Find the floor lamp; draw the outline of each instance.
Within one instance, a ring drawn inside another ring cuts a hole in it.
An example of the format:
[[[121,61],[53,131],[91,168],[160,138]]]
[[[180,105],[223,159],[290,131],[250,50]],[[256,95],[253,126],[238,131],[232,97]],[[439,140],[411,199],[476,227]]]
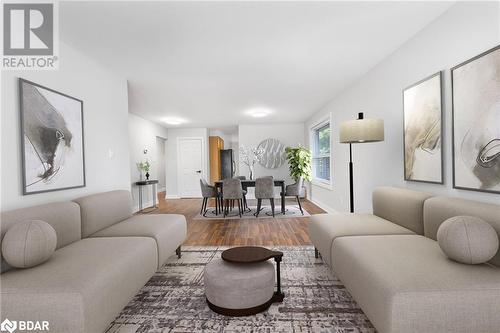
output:
[[[358,113],[358,119],[344,122],[340,124],[340,143],[349,143],[349,173],[350,195],[350,212],[354,214],[354,201],[353,178],[352,146],[353,143],[359,143],[378,142],[384,140],[384,123],[382,119],[364,119],[363,113]]]

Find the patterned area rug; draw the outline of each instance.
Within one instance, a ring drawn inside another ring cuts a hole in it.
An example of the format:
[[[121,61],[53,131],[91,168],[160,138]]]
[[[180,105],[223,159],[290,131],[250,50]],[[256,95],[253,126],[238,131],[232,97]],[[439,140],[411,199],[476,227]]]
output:
[[[265,312],[252,316],[235,318],[222,316],[211,311],[205,303],[203,283],[203,267],[215,257],[220,257],[221,252],[228,247],[185,247],[181,260],[174,257],[154,275],[109,327],[106,333],[159,332],[284,332],[306,332],[335,333],[376,332],[372,325],[338,279],[334,277],[329,268],[318,259],[314,258],[313,247],[277,247],[273,249],[285,252],[281,268],[283,289],[285,296],[283,303],[275,303]]]

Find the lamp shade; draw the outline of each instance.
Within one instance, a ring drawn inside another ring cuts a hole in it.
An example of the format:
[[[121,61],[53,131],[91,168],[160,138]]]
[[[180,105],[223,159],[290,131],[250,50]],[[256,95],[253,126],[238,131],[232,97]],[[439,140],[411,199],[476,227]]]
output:
[[[354,143],[375,142],[384,140],[384,121],[381,119],[358,119],[344,122],[340,124],[340,133],[339,135],[340,143]]]

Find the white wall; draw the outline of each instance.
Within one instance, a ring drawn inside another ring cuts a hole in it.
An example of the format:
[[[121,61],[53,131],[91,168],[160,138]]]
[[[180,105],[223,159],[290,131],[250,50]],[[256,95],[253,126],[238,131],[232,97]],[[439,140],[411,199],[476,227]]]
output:
[[[311,190],[312,200],[325,204],[337,211],[348,211],[349,199],[348,174],[348,145],[338,144],[338,130],[340,122],[356,118],[358,112],[365,112],[365,118],[383,118],[385,122],[385,142],[360,144],[354,146],[354,171],[355,205],[356,211],[371,211],[371,193],[377,185],[391,185],[432,192],[437,194],[455,196],[489,202],[500,202],[499,195],[452,189],[451,136],[451,99],[450,68],[499,44],[500,40],[500,2],[467,3],[463,2],[455,5],[359,80],[351,87],[336,97],[320,111],[306,122],[306,130],[331,111],[333,118],[333,190],[327,190],[313,185]],[[440,70],[444,70],[444,162],[445,185],[435,185],[403,181],[403,150],[402,89]]]
[[[166,139],[168,135],[167,128],[161,126],[134,114],[130,113],[128,117],[130,152],[129,169],[132,186],[132,193],[134,204],[134,211],[138,210],[138,202],[139,188],[134,183],[140,179],[141,173],[136,164],[148,160],[151,164],[150,179],[158,179],[157,170],[158,159],[157,154],[157,145],[156,140],[158,136]],[[142,188],[143,194],[143,207],[151,206],[153,198],[151,185]],[[147,150],[147,154],[144,154],[144,150]]]
[[[168,128],[168,139],[166,143],[167,144],[166,153],[168,157],[166,168],[167,168],[166,177],[166,198],[179,198],[179,193],[177,176],[177,139],[183,137],[202,137],[205,142],[204,157],[203,157],[206,162],[204,173],[201,175],[207,179],[209,178],[208,144],[208,136],[209,132],[207,128]]]
[[[1,211],[57,201],[69,200],[85,195],[110,190],[130,188],[130,173],[127,167],[129,159],[127,122],[128,116],[127,87],[125,79],[117,76],[101,65],[62,42],[60,42],[60,68],[56,71],[2,71],[1,112]],[[22,196],[22,175],[21,164],[18,81],[19,76],[55,90],[83,100],[86,186],[82,188]]]
[[[166,177],[166,138],[162,138],[157,136],[156,139],[156,144],[157,158],[156,169],[157,175],[159,182],[158,187],[158,191],[165,191]]]
[[[257,147],[264,139],[273,138],[280,140],[286,147],[290,146],[294,147],[305,144],[304,137],[304,123],[285,123],[283,124],[262,124],[240,125],[239,128],[239,147],[244,146],[247,148],[252,148]],[[282,166],[276,169],[268,169],[257,163],[255,165],[255,177],[268,176],[272,176],[279,179],[285,179],[287,183],[293,182],[289,174],[288,163],[285,162]],[[248,177],[249,175],[249,170],[247,166],[240,161],[239,170],[240,175]],[[236,149],[235,154],[240,153]]]

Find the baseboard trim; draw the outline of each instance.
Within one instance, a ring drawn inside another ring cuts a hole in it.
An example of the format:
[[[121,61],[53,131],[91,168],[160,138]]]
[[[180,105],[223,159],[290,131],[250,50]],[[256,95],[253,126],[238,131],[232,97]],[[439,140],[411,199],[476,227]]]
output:
[[[179,199],[181,198],[177,195],[168,195],[168,193],[165,197],[165,199]]]
[[[309,199],[312,203],[316,205],[327,212],[327,213],[332,214],[337,214],[338,212],[330,206],[320,201],[315,199],[309,198]]]

